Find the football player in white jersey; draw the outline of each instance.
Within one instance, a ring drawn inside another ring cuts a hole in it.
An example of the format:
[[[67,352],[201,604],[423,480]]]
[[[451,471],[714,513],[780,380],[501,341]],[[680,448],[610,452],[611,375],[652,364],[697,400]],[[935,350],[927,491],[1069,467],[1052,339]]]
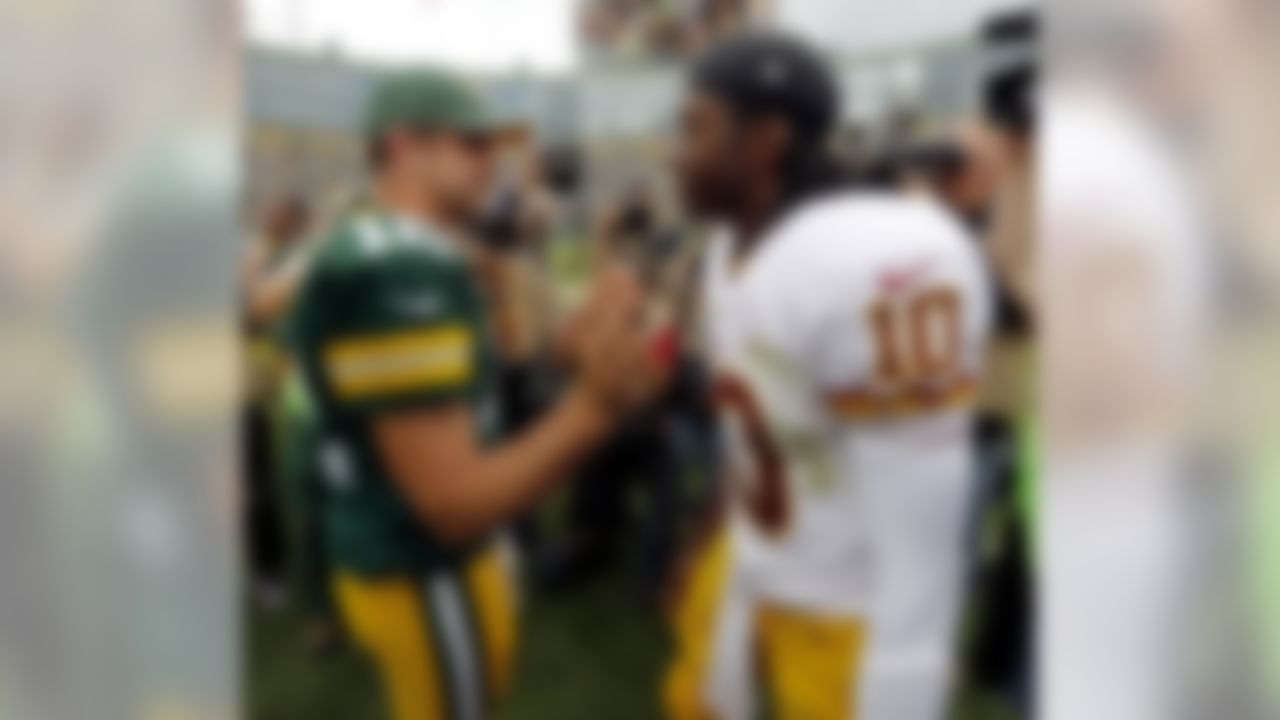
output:
[[[693,72],[682,114],[677,164],[688,209],[719,225],[706,257],[704,308],[708,349],[729,474],[724,528],[694,563],[677,610],[678,653],[663,686],[669,717],[747,720],[756,716],[762,698],[781,720],[941,720],[953,677],[953,639],[960,600],[973,472],[970,419],[991,314],[988,281],[975,243],[956,220],[929,199],[859,191],[840,184],[825,151],[841,105],[836,83],[822,59],[799,41],[764,33],[730,40],[701,59]]]

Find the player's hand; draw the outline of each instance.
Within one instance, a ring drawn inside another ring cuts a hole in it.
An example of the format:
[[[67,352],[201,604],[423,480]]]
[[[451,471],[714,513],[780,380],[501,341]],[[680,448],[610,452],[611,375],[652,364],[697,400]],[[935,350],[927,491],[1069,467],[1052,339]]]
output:
[[[580,317],[575,322],[574,352],[579,382],[592,399],[612,415],[621,415],[637,410],[652,400],[665,388],[670,370],[655,351],[655,335],[653,327],[646,321],[646,298],[634,274],[622,268],[610,268],[599,276]]]

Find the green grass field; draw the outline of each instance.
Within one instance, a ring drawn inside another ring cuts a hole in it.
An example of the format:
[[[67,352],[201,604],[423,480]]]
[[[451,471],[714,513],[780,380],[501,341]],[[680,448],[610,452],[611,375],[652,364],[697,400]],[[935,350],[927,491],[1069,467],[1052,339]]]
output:
[[[620,576],[606,577],[567,596],[529,599],[523,620],[522,645],[516,688],[499,713],[500,720],[654,720],[660,717],[657,701],[658,680],[669,649],[669,637],[657,613],[636,600],[627,581]],[[249,675],[245,680],[251,720],[381,720],[385,716],[371,670],[349,649],[318,659],[302,651],[300,620],[286,612],[269,615],[251,611],[248,629]],[[1016,720],[1013,716],[975,698],[965,698],[956,712],[956,720]]]

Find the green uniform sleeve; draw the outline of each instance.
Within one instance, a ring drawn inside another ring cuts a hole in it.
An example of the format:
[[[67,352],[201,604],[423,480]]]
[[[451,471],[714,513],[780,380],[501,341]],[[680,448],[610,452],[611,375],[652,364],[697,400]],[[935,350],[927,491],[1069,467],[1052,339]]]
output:
[[[479,372],[479,307],[465,267],[457,260],[439,257],[428,249],[414,246],[377,247],[372,251],[356,242],[320,266],[309,293],[312,307],[310,340],[304,343],[308,359],[331,404],[345,412],[362,413],[463,401],[473,395]]]

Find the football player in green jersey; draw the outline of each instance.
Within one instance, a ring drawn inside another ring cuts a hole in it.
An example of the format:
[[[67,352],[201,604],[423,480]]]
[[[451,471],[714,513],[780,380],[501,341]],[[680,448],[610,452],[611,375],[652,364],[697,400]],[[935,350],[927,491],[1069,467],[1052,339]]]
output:
[[[459,80],[437,71],[417,70],[391,74],[374,89],[366,120],[372,181],[370,206],[341,220],[318,249],[292,317],[292,334],[320,426],[320,463],[326,487],[326,531],[336,568],[335,593],[349,631],[377,664],[395,719],[478,720],[492,715],[491,703],[507,684],[515,637],[515,602],[509,570],[493,536],[498,527],[530,507],[609,432],[618,419],[656,395],[663,380],[642,326],[640,290],[627,274],[616,272],[598,282],[587,313],[575,324],[577,378],[558,405],[520,436],[497,443],[495,368],[481,299],[458,229],[464,227],[489,192],[495,127],[478,98]]]

